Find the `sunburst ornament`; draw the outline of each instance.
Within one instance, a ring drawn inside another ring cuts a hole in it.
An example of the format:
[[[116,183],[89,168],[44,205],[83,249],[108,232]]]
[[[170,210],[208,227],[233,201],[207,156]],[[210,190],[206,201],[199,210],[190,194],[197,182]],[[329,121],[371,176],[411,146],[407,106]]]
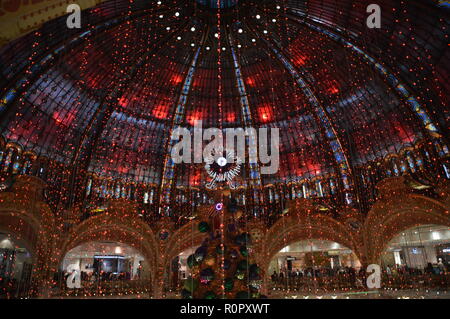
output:
[[[236,188],[232,180],[240,173],[241,165],[243,162],[241,158],[234,155],[234,153],[228,150],[218,150],[220,151],[213,150],[209,156],[205,158],[205,169],[207,173],[212,179],[206,186],[209,189],[214,189],[217,187],[217,183],[226,182],[231,189]]]

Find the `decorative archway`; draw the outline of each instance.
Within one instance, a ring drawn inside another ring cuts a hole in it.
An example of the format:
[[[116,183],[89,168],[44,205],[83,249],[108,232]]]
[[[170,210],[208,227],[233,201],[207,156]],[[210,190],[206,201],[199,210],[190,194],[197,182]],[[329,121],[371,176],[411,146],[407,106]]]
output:
[[[56,268],[60,265],[68,251],[84,243],[95,241],[110,241],[125,244],[135,249],[141,253],[147,262],[152,283],[151,289],[156,285],[155,276],[159,255],[158,247],[156,242],[154,233],[148,225],[138,218],[135,205],[125,200],[114,200],[109,203],[106,213],[89,218],[75,227],[71,229],[65,240],[58,246],[58,253],[56,259],[57,263]]]
[[[283,217],[274,224],[268,231],[264,240],[265,244],[264,257],[264,269],[266,269],[271,260],[276,253],[286,246],[295,242],[314,239],[321,240],[326,240],[336,242],[352,250],[363,263],[364,257],[362,254],[362,245],[357,240],[357,232],[344,223],[325,215],[317,213],[312,203],[308,200],[302,199],[296,201],[290,205],[289,214]]]
[[[392,238],[403,231],[407,229],[422,225],[435,224],[437,225],[450,226],[450,214],[446,203],[426,196],[414,193],[405,183],[404,177],[386,179],[379,183],[377,187],[379,191],[380,197],[370,211],[364,223],[363,234],[365,244],[367,260],[371,263],[378,263],[382,253]]]
[[[33,266],[32,273],[33,286],[36,288],[31,291],[32,294],[39,294],[39,290],[44,292],[49,283],[48,279],[53,270],[50,265],[53,251],[55,221],[55,217],[49,206],[44,202],[43,191],[46,185],[42,180],[36,177],[23,175],[17,177],[10,191],[6,192],[0,193],[0,224],[3,231],[10,233],[16,237],[26,243],[28,249],[32,255]]]
[[[289,203],[289,210],[288,214],[279,219],[267,232],[264,238],[262,256],[260,259],[261,266],[265,273],[264,280],[264,290],[267,289],[267,284],[269,275],[267,271],[272,258],[283,248],[293,243],[304,240],[326,240],[335,242],[352,250],[363,265],[365,261],[365,257],[362,253],[363,249],[362,240],[357,241],[360,236],[359,231],[352,229],[348,223],[339,221],[328,216],[319,213],[311,200],[303,199],[298,199]]]

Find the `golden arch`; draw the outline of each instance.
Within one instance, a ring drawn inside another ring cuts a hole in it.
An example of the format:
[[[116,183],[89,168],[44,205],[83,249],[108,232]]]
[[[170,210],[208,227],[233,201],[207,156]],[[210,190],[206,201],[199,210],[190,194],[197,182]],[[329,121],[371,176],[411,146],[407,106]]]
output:
[[[386,203],[380,202],[376,203],[369,213],[364,225],[363,233],[366,250],[367,258],[370,263],[378,263],[382,253],[390,241],[398,234],[408,229],[422,225],[434,224],[437,225],[450,226],[450,216],[447,207],[442,203],[422,195],[412,194],[407,194],[402,197],[397,198],[396,202],[390,202]]]
[[[124,200],[114,200],[115,203],[109,206],[108,211],[100,215],[94,216],[84,221],[72,229],[66,238],[59,247],[59,251],[57,260],[59,265],[70,250],[82,244],[94,241],[111,241],[125,244],[134,248],[142,254],[150,268],[149,271],[154,287],[154,281],[156,277],[156,272],[159,255],[158,247],[153,232],[148,225],[133,214],[133,205],[131,205]],[[120,206],[123,210],[119,209]]]
[[[265,254],[263,262],[264,269],[267,268],[272,258],[283,248],[288,245],[299,241],[311,239],[322,240],[326,240],[336,242],[352,250],[362,263],[364,258],[361,245],[357,242],[355,233],[346,225],[327,216],[310,214],[300,214],[296,216],[287,216],[282,218],[271,227],[265,237]]]

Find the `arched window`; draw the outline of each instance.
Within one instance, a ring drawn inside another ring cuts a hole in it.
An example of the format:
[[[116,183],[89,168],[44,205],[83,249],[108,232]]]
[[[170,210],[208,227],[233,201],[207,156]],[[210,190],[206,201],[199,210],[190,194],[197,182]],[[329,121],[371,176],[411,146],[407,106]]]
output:
[[[408,163],[409,169],[414,173],[416,171],[415,162],[411,153],[411,152],[408,151],[406,154],[406,159]]]
[[[88,197],[91,193],[92,185],[92,178],[90,178],[92,177],[88,178],[88,182],[86,188],[86,194]]]
[[[5,159],[3,165],[3,169],[2,167],[3,172],[8,172],[10,169],[15,158],[15,148],[11,147],[6,150],[6,154]]]

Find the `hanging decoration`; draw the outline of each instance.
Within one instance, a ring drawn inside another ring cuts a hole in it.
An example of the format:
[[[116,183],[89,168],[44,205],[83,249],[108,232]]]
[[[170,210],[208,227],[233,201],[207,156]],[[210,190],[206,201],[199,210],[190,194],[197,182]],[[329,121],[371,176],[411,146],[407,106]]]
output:
[[[205,169],[207,174],[213,179],[205,185],[209,189],[215,189],[218,183],[225,182],[231,189],[235,189],[235,185],[233,183],[234,178],[239,175],[241,169],[241,165],[243,161],[239,156],[233,154],[233,152],[226,150],[218,150],[220,151],[212,150],[211,155],[205,158]]]
[[[198,266],[200,270],[199,274],[194,273],[187,279],[181,292],[182,299],[206,299],[227,298],[247,299],[266,298],[260,292],[264,273],[252,258],[252,239],[243,226],[228,209],[236,204],[227,197],[223,197],[224,203],[216,203],[211,209],[217,211],[217,214],[209,215],[209,220],[203,220],[200,224],[209,226],[202,229],[210,229],[208,234],[201,245],[193,254],[188,257],[188,266],[192,269]]]

